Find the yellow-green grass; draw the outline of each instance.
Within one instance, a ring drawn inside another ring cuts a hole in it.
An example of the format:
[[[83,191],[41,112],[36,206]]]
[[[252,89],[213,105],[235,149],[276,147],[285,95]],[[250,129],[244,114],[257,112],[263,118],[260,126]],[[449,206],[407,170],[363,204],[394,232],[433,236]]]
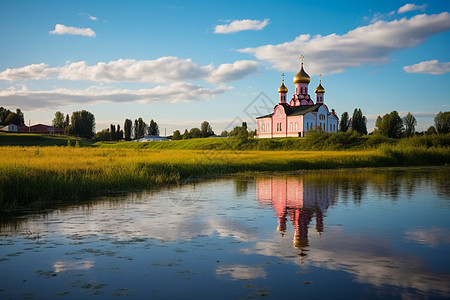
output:
[[[103,148],[49,147],[9,147],[0,147],[0,207],[9,209],[32,204],[46,204],[101,195],[115,191],[131,191],[141,189],[150,189],[170,184],[182,182],[187,179],[204,178],[242,172],[267,172],[290,171],[309,169],[324,169],[420,165],[442,165],[450,163],[450,149],[417,147],[404,148],[393,146],[387,146],[372,150],[350,151],[214,151],[188,150],[160,150]]]

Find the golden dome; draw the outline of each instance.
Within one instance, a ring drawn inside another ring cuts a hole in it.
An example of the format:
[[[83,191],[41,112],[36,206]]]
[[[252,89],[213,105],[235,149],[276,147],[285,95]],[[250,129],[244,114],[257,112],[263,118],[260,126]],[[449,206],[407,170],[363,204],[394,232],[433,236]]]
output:
[[[288,89],[287,88],[284,84],[284,80],[282,84],[279,88],[278,91],[278,93],[288,93]]]
[[[310,76],[304,71],[303,67],[303,63],[302,63],[300,71],[297,73],[293,79],[293,81],[295,84],[298,83],[310,83]]]
[[[315,92],[316,94],[321,93],[325,93],[325,91],[321,84],[321,82],[319,82],[319,84],[315,90]]]

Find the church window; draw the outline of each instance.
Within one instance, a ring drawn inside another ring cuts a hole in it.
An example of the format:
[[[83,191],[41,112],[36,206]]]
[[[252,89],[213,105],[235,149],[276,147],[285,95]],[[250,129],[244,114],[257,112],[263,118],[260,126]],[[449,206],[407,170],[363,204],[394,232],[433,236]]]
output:
[[[294,123],[290,122],[290,131],[294,130],[293,129],[293,124]]]
[[[298,122],[295,122],[295,131],[298,131]]]

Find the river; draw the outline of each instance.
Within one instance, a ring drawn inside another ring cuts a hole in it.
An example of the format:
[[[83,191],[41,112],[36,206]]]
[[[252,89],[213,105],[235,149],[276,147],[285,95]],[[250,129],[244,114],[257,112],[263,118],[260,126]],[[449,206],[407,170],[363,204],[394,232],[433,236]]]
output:
[[[90,203],[56,208],[42,213],[3,218],[0,223],[0,299],[93,299],[120,296],[134,298],[181,299],[246,299],[263,297],[277,299],[439,299],[450,298],[450,168],[423,169],[324,172],[295,175],[264,175],[215,179],[203,182],[189,183],[152,192],[135,193],[97,199]]]

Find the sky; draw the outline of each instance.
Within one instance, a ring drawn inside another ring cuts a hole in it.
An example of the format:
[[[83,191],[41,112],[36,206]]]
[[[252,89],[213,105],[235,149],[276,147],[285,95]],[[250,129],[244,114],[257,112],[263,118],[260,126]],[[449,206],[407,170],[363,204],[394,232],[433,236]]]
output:
[[[322,85],[326,90],[324,100],[329,109],[334,108],[338,116],[359,107],[368,120],[368,130],[373,130],[376,117],[396,110],[403,116],[410,112],[417,118],[417,130],[427,130],[438,111],[450,111],[450,1],[405,2],[401,1],[264,1],[44,1],[0,0],[0,105],[14,111],[18,107],[24,112],[26,123],[50,125],[57,110],[70,115],[75,111],[86,110],[94,114],[96,121],[96,132],[118,123],[123,128],[124,120],[142,117],[147,124],[152,118],[159,124],[161,135],[198,126],[206,119],[216,133],[231,129],[245,120],[250,128],[255,128],[255,117],[273,112],[273,107],[278,101],[278,92],[283,72],[289,97],[293,95],[294,86],[292,79],[300,69],[300,55],[304,56],[304,68],[311,78],[309,88],[312,98],[322,73]]]

